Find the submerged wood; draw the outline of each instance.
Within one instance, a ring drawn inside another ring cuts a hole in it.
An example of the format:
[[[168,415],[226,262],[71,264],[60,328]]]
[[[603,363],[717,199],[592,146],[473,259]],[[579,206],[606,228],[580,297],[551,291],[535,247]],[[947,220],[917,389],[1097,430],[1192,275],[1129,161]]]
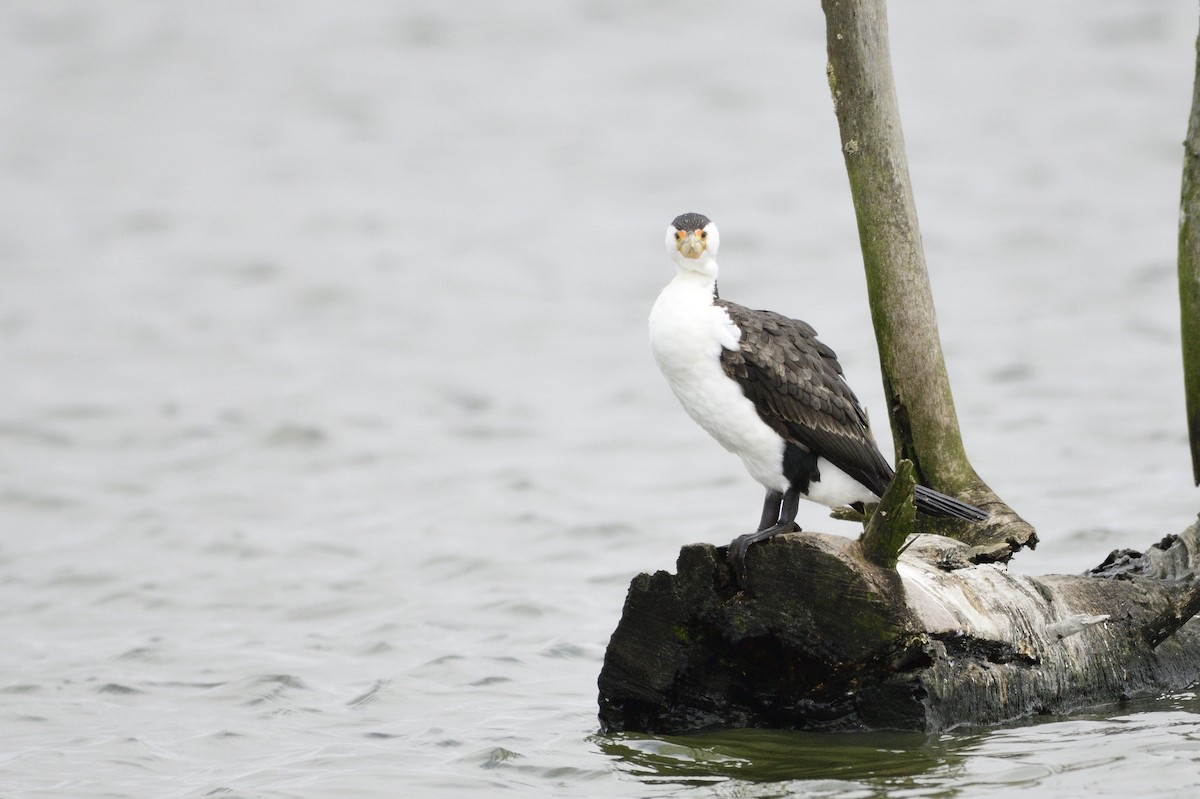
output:
[[[747,562],[754,594],[737,591],[722,548],[699,544],[682,548],[675,573],[640,574],[630,586],[622,618],[609,644],[599,681],[601,726],[606,731],[674,733],[721,727],[766,727],[808,729],[891,728],[937,731],[964,724],[990,724],[1186,689],[1200,682],[1200,622],[1189,621],[1200,604],[1200,523],[1141,552],[1119,551],[1086,575],[1021,576],[999,564],[970,564],[967,544],[940,536],[920,535],[903,553],[894,569],[873,563],[857,540],[815,533],[784,534],[751,549]]]

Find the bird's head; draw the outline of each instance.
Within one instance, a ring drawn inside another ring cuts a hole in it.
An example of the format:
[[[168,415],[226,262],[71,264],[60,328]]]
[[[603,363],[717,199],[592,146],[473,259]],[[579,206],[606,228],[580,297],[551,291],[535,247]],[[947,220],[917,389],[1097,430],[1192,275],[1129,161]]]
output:
[[[666,247],[672,259],[680,269],[698,273],[715,278],[717,268],[715,259],[719,243],[719,235],[715,224],[702,214],[696,213],[685,213],[675,218],[667,228],[666,237]]]

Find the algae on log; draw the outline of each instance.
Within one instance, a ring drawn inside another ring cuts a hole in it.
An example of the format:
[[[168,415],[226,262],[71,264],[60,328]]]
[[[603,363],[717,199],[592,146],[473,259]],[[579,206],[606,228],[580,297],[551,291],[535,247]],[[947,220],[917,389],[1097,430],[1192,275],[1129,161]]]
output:
[[[963,556],[967,545],[941,536],[921,535],[891,570],[868,559],[858,541],[826,534],[784,534],[752,548],[746,561],[756,594],[737,592],[722,549],[700,544],[682,548],[675,573],[640,574],[631,584],[621,620],[609,643],[599,681],[602,730],[674,733],[721,727],[767,727],[805,729],[893,728],[938,731],[962,724],[989,724],[1188,688],[1200,681],[1200,622],[1187,623],[1200,604],[1200,523],[1178,536],[1170,536],[1143,553],[1119,552],[1087,575],[1019,576],[996,564],[970,565]]]

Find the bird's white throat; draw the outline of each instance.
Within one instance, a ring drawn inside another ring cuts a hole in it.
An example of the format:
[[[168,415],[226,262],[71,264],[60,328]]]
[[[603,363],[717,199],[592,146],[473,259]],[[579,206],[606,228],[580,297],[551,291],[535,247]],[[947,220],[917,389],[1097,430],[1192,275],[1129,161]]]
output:
[[[741,333],[723,308],[713,303],[715,278],[682,269],[660,294],[650,314],[649,327],[652,352],[670,387],[688,414],[726,449],[740,456],[753,477],[764,486],[777,491],[787,490],[787,482],[782,472],[783,439],[762,421],[753,404],[743,393],[740,386],[723,372],[720,360],[722,349],[738,350]]]

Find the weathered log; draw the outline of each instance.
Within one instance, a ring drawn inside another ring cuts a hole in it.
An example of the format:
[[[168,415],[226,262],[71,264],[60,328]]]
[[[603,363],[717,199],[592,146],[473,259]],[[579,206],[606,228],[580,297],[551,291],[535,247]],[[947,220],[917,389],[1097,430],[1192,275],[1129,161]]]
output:
[[[621,621],[611,639],[599,680],[601,725],[604,730],[673,733],[719,727],[947,729],[962,724],[992,724],[1043,713],[1067,713],[1085,707],[1185,689],[1200,682],[1200,622],[1187,623],[1200,605],[1200,589],[1194,576],[1200,563],[1200,522],[1141,553],[1118,551],[1089,574],[1030,577],[1013,574],[1001,564],[970,564],[967,544],[939,536],[921,534],[902,554],[894,570],[870,560],[858,540],[815,533],[784,534],[751,549],[747,563],[754,594],[737,591],[722,549],[700,543],[682,548],[675,573],[640,574],[630,586]]]

